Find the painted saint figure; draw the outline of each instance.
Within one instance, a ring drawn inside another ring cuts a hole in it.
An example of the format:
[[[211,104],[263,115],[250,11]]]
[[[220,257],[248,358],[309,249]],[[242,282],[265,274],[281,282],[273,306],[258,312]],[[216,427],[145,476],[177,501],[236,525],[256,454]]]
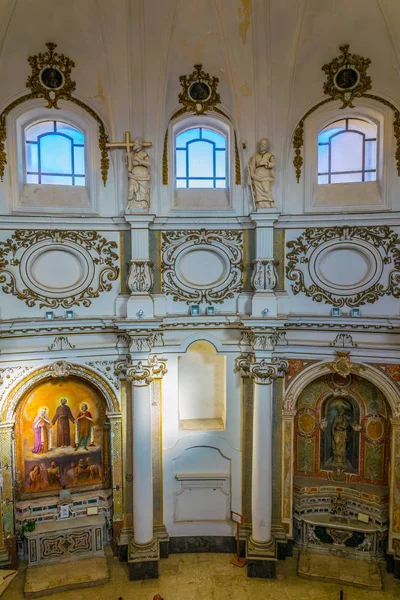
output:
[[[66,447],[71,445],[70,436],[70,431],[69,420],[74,424],[75,420],[72,414],[71,410],[67,404],[67,398],[62,398],[54,416],[52,421],[53,426],[57,421],[57,447]]]
[[[44,407],[40,408],[38,414],[34,420],[32,426],[34,430],[34,447],[32,452],[36,454],[48,452],[49,448],[49,431],[51,427],[51,423],[47,414],[47,409]]]
[[[90,443],[93,425],[93,419],[91,414],[88,409],[88,405],[84,403],[81,406],[81,410],[78,415],[76,421],[75,421],[77,429],[77,440],[78,438],[77,446],[75,449],[76,452],[82,444],[84,449],[88,451],[88,444]]]
[[[128,201],[127,210],[137,208],[148,209],[150,205],[150,159],[147,153],[143,148],[143,138],[137,137],[133,142],[133,146],[132,150],[128,152],[126,157],[128,170]]]
[[[344,415],[344,409],[340,408],[332,424],[332,443],[333,463],[341,465],[346,465],[346,452],[348,437],[349,422]]]
[[[260,139],[258,151],[250,159],[247,170],[247,182],[251,189],[254,206],[256,208],[271,208],[275,206],[272,190],[272,184],[275,178],[274,168],[276,164],[275,156],[269,150],[269,140],[265,138]]]
[[[47,468],[47,477],[48,483],[50,487],[57,487],[61,486],[61,480],[60,467],[58,466],[57,465],[55,461],[51,461],[50,465],[51,466]]]

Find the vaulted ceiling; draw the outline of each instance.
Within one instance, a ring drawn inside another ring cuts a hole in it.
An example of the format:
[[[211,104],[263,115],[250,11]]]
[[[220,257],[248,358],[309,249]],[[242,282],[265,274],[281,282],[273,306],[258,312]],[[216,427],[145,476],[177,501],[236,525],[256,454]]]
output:
[[[0,5],[0,109],[25,92],[25,82],[29,73],[28,56],[45,50],[45,43],[50,41],[58,43],[57,50],[71,57],[77,63],[72,75],[77,84],[76,95],[100,112],[114,140],[129,128],[133,135],[143,135],[154,142],[156,152],[161,153],[164,132],[170,116],[176,108],[180,89],[179,76],[191,72],[195,63],[202,63],[206,71],[220,78],[219,89],[223,106],[235,121],[240,141],[246,141],[250,153],[259,137],[269,135],[274,152],[286,156],[292,132],[298,120],[308,108],[323,98],[322,88],[325,77],[320,67],[339,54],[338,45],[349,42],[350,51],[371,58],[372,91],[400,106],[400,0],[240,0],[68,0],[3,0]]]

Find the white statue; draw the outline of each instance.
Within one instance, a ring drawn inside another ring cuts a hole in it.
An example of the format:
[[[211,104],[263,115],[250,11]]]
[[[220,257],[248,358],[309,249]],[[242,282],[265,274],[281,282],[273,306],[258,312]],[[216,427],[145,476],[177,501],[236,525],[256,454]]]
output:
[[[247,182],[251,189],[253,201],[255,208],[271,208],[275,207],[272,191],[272,184],[275,178],[274,169],[276,163],[275,156],[269,150],[269,140],[265,138],[260,140],[258,152],[251,157],[247,171]]]
[[[147,153],[143,148],[143,139],[138,137],[133,140],[133,149],[127,152],[128,182],[128,202],[127,209],[148,209],[150,206],[150,159]]]

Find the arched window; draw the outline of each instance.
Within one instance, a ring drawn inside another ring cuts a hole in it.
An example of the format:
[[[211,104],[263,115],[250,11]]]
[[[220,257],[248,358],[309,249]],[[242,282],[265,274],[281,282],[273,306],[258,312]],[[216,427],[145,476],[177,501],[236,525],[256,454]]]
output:
[[[175,175],[177,188],[227,188],[227,166],[226,137],[220,133],[209,128],[198,127],[184,130],[176,136],[176,145],[175,147],[176,157],[175,161],[176,169]]]
[[[324,128],[318,135],[318,184],[324,184],[377,181],[377,136],[378,130],[377,125],[369,121],[357,118],[345,118],[333,122]]]
[[[33,184],[67,185],[72,186],[85,186],[85,169],[84,134],[79,130],[71,125],[64,122],[52,120],[47,120],[31,125],[25,129],[25,149],[26,183]]]

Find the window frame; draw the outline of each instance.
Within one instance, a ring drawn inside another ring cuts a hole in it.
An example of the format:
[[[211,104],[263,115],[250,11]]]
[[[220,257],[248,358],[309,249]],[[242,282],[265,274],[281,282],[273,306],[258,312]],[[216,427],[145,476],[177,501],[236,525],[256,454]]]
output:
[[[228,185],[228,146],[227,148],[228,141],[227,136],[219,130],[206,126],[201,125],[199,126],[191,126],[175,134],[174,143],[175,141],[174,150],[175,161],[174,166],[174,177],[175,189],[199,189],[203,190],[216,189],[227,189]],[[213,146],[212,150],[213,170],[213,177],[205,177],[201,176],[193,177],[189,176],[189,145],[197,143],[203,141]],[[202,131],[205,130],[211,131],[223,137],[225,144],[225,148],[216,148],[216,143],[202,137]],[[199,128],[199,137],[188,141],[184,147],[177,147],[177,138],[182,134]],[[177,151],[184,151],[186,154],[185,160],[186,166],[186,177],[181,177],[177,175]],[[225,153],[225,177],[218,177],[216,174],[216,152],[223,152]],[[208,187],[189,187],[189,180],[202,180],[213,181],[213,185]],[[223,187],[216,187],[216,180],[222,180],[227,184]],[[187,185],[182,187],[177,185],[177,180],[185,180]]]
[[[242,213],[242,186],[234,185],[235,177],[235,169],[234,131],[232,123],[229,119],[221,115],[206,114],[202,115],[185,114],[169,122],[168,131],[168,185],[161,188],[161,193],[157,210],[157,214],[164,215],[175,215],[202,216],[206,214],[230,216],[236,216]],[[176,170],[176,136],[186,130],[198,127],[210,129],[224,136],[226,140],[226,188],[176,188],[175,174]]]
[[[69,102],[60,100],[58,109],[52,108],[48,110],[40,99],[31,99],[17,107],[7,116],[7,149],[8,163],[5,174],[8,178],[11,189],[10,206],[11,213],[43,214],[44,208],[48,214],[94,215],[98,214],[99,200],[99,192],[102,188],[101,175],[98,166],[100,162],[100,151],[98,145],[98,125],[83,109]],[[53,184],[38,184],[26,183],[25,136],[25,130],[36,123],[50,120],[61,121],[74,127],[84,133],[85,145],[85,186],[77,186]]]
[[[393,115],[390,109],[373,100],[365,98],[359,98],[355,109],[342,110],[339,106],[325,105],[315,110],[305,121],[304,134],[304,151],[303,206],[304,213],[342,213],[373,212],[391,209],[397,184],[396,165],[394,154],[394,139],[392,127]],[[377,181],[352,182],[328,184],[318,184],[318,136],[321,131],[332,122],[346,118],[366,119],[376,124],[378,128],[377,139]]]
[[[347,182],[332,182],[331,180],[332,176],[338,175],[355,174],[361,173],[361,182],[350,182],[353,183],[358,183],[365,182],[365,173],[376,173],[375,181],[378,179],[378,125],[372,120],[362,119],[358,116],[353,116],[347,115],[342,118],[329,123],[329,126],[344,120],[346,128],[331,135],[329,138],[328,142],[319,142],[319,136],[327,126],[324,127],[318,134],[318,164],[319,162],[319,147],[323,145],[328,147],[328,172],[320,172],[317,169],[317,185],[325,185],[343,183]],[[347,133],[355,133],[362,136],[362,168],[357,170],[345,171],[332,171],[332,139],[341,135],[345,135]],[[376,137],[372,138],[366,138],[366,135],[357,129],[349,129],[349,120],[360,120],[374,125],[377,129]],[[376,165],[375,169],[365,169],[366,157],[366,143],[372,141],[376,141]],[[320,183],[318,180],[320,176],[328,176],[328,183]]]
[[[84,132],[71,123],[64,120],[52,119],[48,119],[44,120],[40,120],[24,127],[24,157],[25,185],[63,185],[61,184],[43,183],[40,181],[42,176],[54,176],[71,177],[73,182],[72,184],[64,184],[69,187],[86,187],[86,151],[85,136]],[[72,172],[71,174],[59,173],[45,173],[40,170],[40,160],[41,156],[40,149],[40,145],[42,138],[51,135],[58,135],[71,140],[71,160]],[[26,132],[33,126],[44,122],[52,122],[54,126],[54,131],[37,135],[37,142],[26,140]],[[38,173],[28,172],[27,159],[27,144],[37,144],[38,150]],[[56,128],[56,123],[63,123],[72,127],[73,127],[83,135],[85,143],[81,144],[74,143],[73,139],[66,134],[58,132]],[[74,147],[84,147],[84,157],[85,171],[83,175],[75,173],[74,164],[75,160],[74,155]],[[36,183],[27,182],[27,175],[37,175],[39,181]],[[81,177],[85,177],[85,186],[76,186],[74,180]]]

